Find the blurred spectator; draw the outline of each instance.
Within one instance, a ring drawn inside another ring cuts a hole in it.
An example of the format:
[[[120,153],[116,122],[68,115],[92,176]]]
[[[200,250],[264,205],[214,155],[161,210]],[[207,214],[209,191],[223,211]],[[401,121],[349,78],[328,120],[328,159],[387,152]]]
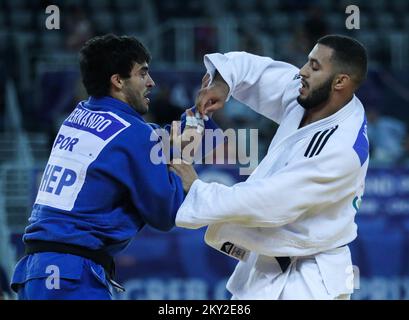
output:
[[[223,110],[225,115],[227,119],[229,119],[235,123],[231,124],[235,128],[245,127],[249,127],[257,125],[257,120],[259,115],[247,106],[232,97],[227,103],[226,101],[226,106]]]
[[[85,89],[80,76],[74,73],[69,76],[68,74],[64,77],[60,78],[66,78],[70,81],[66,83],[65,90],[63,90],[59,100],[57,100],[52,110],[49,111],[52,117],[53,129],[50,133],[50,142],[53,143],[54,138],[61,124],[65,119],[73,110],[73,105],[77,105],[80,101],[87,100],[88,96]]]
[[[328,28],[327,24],[325,20],[325,14],[319,6],[315,5],[311,5],[308,10],[307,18],[305,21],[303,26],[305,31],[305,35],[307,39],[308,43],[308,48],[312,48],[316,44],[317,40],[328,33]]]
[[[0,131],[1,133],[4,129],[5,115],[5,83],[4,81],[0,81]]]
[[[176,83],[172,88],[170,94],[170,102],[174,105],[178,107],[183,111],[188,107],[191,102],[189,98],[189,93],[188,95],[187,89],[183,83]]]
[[[307,10],[311,2],[311,0],[287,0],[285,1],[280,1],[280,8],[285,11],[288,12],[292,12],[300,10],[304,11]]]
[[[239,29],[240,39],[240,50],[241,50],[254,54],[261,55],[263,54],[263,50],[259,38],[254,36],[254,34],[258,34],[256,30],[247,29],[245,30]]]
[[[403,141],[402,153],[397,162],[397,166],[398,165],[406,167],[409,167],[409,135],[406,135],[406,136]]]
[[[217,30],[210,24],[206,26],[199,26],[194,28],[195,40],[195,61],[202,63],[203,57],[206,54],[217,51]]]
[[[1,265],[0,266],[0,300],[10,299],[11,297],[11,291],[9,285],[8,277],[7,277],[6,273]]]
[[[325,18],[325,14],[318,5],[310,5],[306,11],[306,17],[303,23],[301,24],[294,23],[290,29],[288,35],[279,37],[280,38],[278,51],[280,58],[300,68],[306,63],[306,59],[312,47],[314,47],[319,38],[329,33],[328,27]],[[291,17],[290,13],[287,14]]]
[[[178,119],[183,112],[183,110],[178,106],[172,103],[170,97],[170,90],[168,86],[165,85],[160,87],[159,91],[155,97],[152,100],[150,107],[150,114],[155,118],[152,121],[162,126],[166,124],[170,124],[172,120]]]
[[[82,47],[84,43],[94,35],[94,31],[91,23],[82,7],[74,5],[70,7],[67,17],[65,21],[65,28],[67,37],[66,40],[66,48],[72,51],[76,52]]]
[[[87,96],[84,91],[78,71],[74,69],[75,70],[55,71],[44,72],[41,76],[41,96],[40,105],[41,111],[37,113],[38,119],[37,123],[47,123],[49,124],[46,129],[49,140],[49,144],[52,145],[57,131],[60,126],[63,119],[73,110],[73,106],[78,102],[87,98]],[[50,105],[50,101],[52,101],[51,108]]]
[[[371,156],[370,161],[371,165],[393,165],[402,157],[403,153],[402,143],[406,134],[406,127],[405,123],[397,119],[387,116],[381,115],[378,109],[374,107],[369,107],[366,111],[368,123],[368,136],[370,144],[370,154]]]
[[[285,60],[294,65],[300,68],[306,63],[306,57],[311,49],[309,45],[309,40],[303,28],[296,28],[291,40],[285,43],[283,48],[282,55],[285,59]]]

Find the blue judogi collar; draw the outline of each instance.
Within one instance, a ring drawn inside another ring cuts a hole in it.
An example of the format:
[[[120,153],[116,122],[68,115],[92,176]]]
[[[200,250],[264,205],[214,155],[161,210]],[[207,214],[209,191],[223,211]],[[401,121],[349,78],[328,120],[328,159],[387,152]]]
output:
[[[119,110],[136,117],[144,121],[144,120],[141,114],[136,111],[133,107],[126,103],[118,99],[109,96],[105,96],[101,98],[98,98],[90,96],[88,100],[86,101],[84,106],[93,109],[92,107],[108,107],[111,111]]]

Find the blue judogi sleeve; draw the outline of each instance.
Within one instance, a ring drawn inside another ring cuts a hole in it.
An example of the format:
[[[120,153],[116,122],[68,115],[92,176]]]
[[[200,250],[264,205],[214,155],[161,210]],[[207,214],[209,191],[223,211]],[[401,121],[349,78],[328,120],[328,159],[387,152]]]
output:
[[[106,171],[110,173],[119,183],[125,185],[128,193],[127,196],[145,223],[157,229],[164,231],[170,230],[174,225],[176,213],[184,199],[184,192],[181,180],[177,175],[168,170],[166,163],[155,163],[151,156],[151,152],[159,141],[152,141],[151,137],[152,131],[150,127],[146,126],[145,130],[131,131],[124,130],[122,139],[118,139],[118,143],[110,145],[101,153],[99,164],[103,163],[107,166]]]

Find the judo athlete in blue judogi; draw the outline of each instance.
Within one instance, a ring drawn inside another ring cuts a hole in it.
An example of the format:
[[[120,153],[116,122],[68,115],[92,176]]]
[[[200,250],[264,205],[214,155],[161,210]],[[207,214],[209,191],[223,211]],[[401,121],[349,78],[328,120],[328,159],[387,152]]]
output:
[[[155,84],[149,74],[148,64],[150,60],[150,54],[139,41],[132,37],[108,35],[89,40],[80,51],[80,65],[83,82],[91,98],[80,103],[63,123],[52,146],[51,154],[40,183],[37,197],[23,239],[27,254],[17,263],[11,285],[19,299],[111,299],[112,288],[124,290],[114,279],[114,255],[126,247],[134,235],[146,225],[166,232],[174,226],[175,216],[185,196],[181,179],[174,173],[169,171],[166,163],[154,163],[151,158],[151,150],[156,145],[154,127],[143,120],[142,115],[149,110],[149,99],[147,95]],[[215,126],[210,120],[204,122],[204,127]]]

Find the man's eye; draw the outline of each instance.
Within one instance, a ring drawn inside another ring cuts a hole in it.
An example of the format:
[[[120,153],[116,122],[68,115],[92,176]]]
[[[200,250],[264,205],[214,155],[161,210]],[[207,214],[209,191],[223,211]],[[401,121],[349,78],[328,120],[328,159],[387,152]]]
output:
[[[317,65],[316,66],[315,62],[310,62],[310,66],[312,70],[317,71],[319,69]]]

